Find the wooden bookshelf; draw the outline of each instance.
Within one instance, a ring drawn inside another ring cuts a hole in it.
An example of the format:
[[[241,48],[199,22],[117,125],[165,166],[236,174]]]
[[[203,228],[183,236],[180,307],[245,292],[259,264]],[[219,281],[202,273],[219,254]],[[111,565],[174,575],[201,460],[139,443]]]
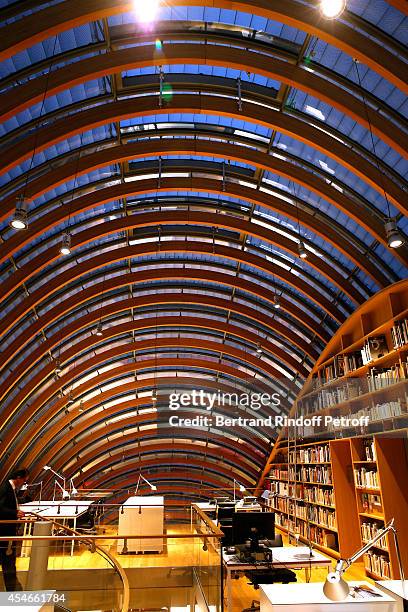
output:
[[[374,436],[365,436],[301,444],[282,441],[277,445],[280,461],[272,465],[268,488],[276,494],[267,504],[275,512],[276,527],[305,543],[310,539],[314,547],[336,558],[348,558],[359,549],[393,518],[397,529],[404,568],[408,569],[408,538],[405,526],[408,513],[408,461],[406,436],[394,433],[392,437],[382,434]],[[380,541],[364,558],[367,575],[375,579],[399,578],[398,566],[393,535],[387,535],[384,541]],[[315,482],[301,478],[302,469],[315,469],[330,470],[329,482]],[[309,461],[309,453],[322,448],[328,449],[330,461]],[[327,517],[329,513],[335,519],[330,523],[320,517]],[[287,462],[281,460],[287,457]]]
[[[339,555],[346,557],[359,549],[364,540],[361,528],[374,529],[376,525],[382,526],[394,518],[403,559],[405,574],[408,575],[408,532],[406,525],[408,510],[408,279],[394,284],[379,292],[357,309],[341,327],[323,351],[295,402],[288,417],[321,417],[320,424],[298,426],[290,425],[282,429],[264,469],[258,487],[262,486],[275,461],[291,465],[286,448],[303,447],[329,445],[332,485],[316,484],[310,479],[297,478],[293,484],[299,487],[331,490],[336,514],[337,540],[335,546],[318,546],[335,557]],[[393,579],[399,578],[393,537],[391,535],[373,549],[390,564],[385,568]],[[346,425],[343,421],[368,417],[368,426]],[[375,477],[362,485],[356,475],[374,472]],[[325,417],[341,419],[343,424],[330,426],[324,421]],[[375,450],[375,456],[367,456],[364,448],[369,442]],[[378,578],[384,577],[384,572],[369,570],[369,575]],[[289,531],[293,531],[300,519],[294,514]]]

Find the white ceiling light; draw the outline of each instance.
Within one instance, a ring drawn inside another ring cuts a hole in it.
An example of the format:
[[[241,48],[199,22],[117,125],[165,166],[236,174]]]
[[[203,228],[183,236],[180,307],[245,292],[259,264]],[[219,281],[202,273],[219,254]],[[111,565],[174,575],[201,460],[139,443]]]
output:
[[[71,252],[71,236],[67,231],[63,236],[60,248],[60,253],[63,255],[69,255]]]
[[[159,0],[133,0],[134,12],[138,21],[143,24],[150,24],[156,19],[158,12],[160,4]]]
[[[328,18],[335,18],[341,15],[344,10],[346,6],[346,0],[321,0],[320,5],[321,10],[324,16]]]
[[[28,225],[28,215],[27,211],[28,205],[28,201],[22,195],[17,197],[16,202],[16,206],[13,218],[10,223],[11,227],[17,230],[27,229]]]
[[[385,230],[387,238],[387,243],[389,247],[394,249],[400,247],[404,243],[404,239],[402,235],[397,226],[395,219],[390,218],[385,221]]]
[[[302,259],[306,259],[308,255],[307,251],[303,242],[304,241],[300,241],[298,245],[298,253],[300,258]]]

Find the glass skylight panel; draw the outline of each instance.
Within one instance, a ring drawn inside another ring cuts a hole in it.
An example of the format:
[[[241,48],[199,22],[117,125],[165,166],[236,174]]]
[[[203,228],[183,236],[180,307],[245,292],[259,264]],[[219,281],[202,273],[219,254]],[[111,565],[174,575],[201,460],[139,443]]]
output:
[[[404,15],[393,7],[383,0],[348,0],[349,4],[348,9],[376,26],[401,42],[406,45],[408,42],[408,37]]]

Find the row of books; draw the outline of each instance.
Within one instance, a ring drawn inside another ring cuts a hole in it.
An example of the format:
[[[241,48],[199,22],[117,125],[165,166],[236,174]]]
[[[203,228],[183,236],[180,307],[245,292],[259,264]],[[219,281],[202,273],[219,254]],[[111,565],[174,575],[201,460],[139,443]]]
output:
[[[305,522],[299,524],[298,530],[303,537],[308,538],[308,533],[310,533],[310,538],[312,542],[333,550],[338,550],[337,534],[330,532],[325,531],[324,529],[313,525],[309,525]]]
[[[367,375],[368,387],[368,391],[371,392],[376,391],[397,383],[406,378],[407,368],[407,363],[405,362],[396,364],[392,367],[379,370],[379,369],[372,368]]]
[[[377,533],[383,529],[384,525],[379,523],[373,522],[363,522],[361,525],[361,529],[362,539],[364,543],[368,542],[377,535]],[[377,546],[378,546],[384,549],[388,549],[386,535],[377,542]]]
[[[269,477],[283,480],[287,480],[288,478],[288,470],[286,469],[278,468],[274,468],[272,467],[269,473]]]
[[[408,395],[406,393],[403,400],[400,398],[388,402],[372,404],[368,407],[349,414],[350,418],[354,418],[358,419],[362,417],[368,417],[370,423],[381,421],[387,419],[399,417],[405,414],[408,418],[408,413],[406,407],[408,404]],[[330,430],[330,423],[328,428]]]
[[[387,343],[385,335],[369,337],[364,344],[361,350],[363,365],[367,364],[383,356],[389,352]]]
[[[386,556],[371,552],[366,553],[364,556],[364,563],[367,570],[384,578],[390,578],[391,574],[390,560]]]
[[[314,467],[298,466],[296,474],[296,478],[294,468],[291,467],[289,470],[289,479],[304,482],[308,482],[322,484],[332,484],[332,473],[331,466],[318,466]]]
[[[298,521],[284,514],[277,512],[275,515],[275,524],[284,528],[291,534],[298,534],[307,540],[310,538],[311,542],[332,550],[338,551],[338,545],[337,534],[327,531],[323,528],[312,525],[308,525],[308,523],[304,521]]]
[[[408,344],[408,319],[406,318],[401,321],[397,322],[391,329],[391,336],[394,350],[402,347],[406,344]]]
[[[321,504],[329,506],[335,506],[334,493],[332,488],[310,487],[304,487],[303,494],[303,498],[307,501]]]
[[[340,385],[326,389],[321,389],[316,395],[301,402],[300,407],[303,415],[307,415],[315,413],[326,408],[335,406],[340,403],[353,399],[354,399],[367,392],[366,382],[364,378],[356,380],[346,381],[341,385]]]
[[[287,496],[291,495],[290,490],[290,486],[288,482],[284,481],[276,481],[271,483],[271,489],[272,493],[277,493],[275,494],[283,496]]]
[[[322,445],[320,446],[314,446],[300,449],[296,451],[291,451],[289,454],[289,463],[313,463],[330,462],[330,449],[329,445]]]
[[[355,481],[355,486],[363,488],[370,488],[375,489],[379,488],[378,474],[377,470],[368,470],[364,468],[354,469]]]
[[[334,510],[329,510],[329,509],[316,506],[312,506],[298,505],[296,512],[297,516],[298,516],[304,520],[314,522],[326,527],[335,529],[337,528],[336,519],[336,514]]]

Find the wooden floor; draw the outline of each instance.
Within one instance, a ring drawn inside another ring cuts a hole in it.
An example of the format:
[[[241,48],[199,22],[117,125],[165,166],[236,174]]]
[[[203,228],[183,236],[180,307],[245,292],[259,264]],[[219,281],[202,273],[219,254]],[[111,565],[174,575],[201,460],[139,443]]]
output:
[[[113,532],[112,528],[106,529],[107,540],[99,542],[112,553],[123,567],[130,570],[129,578],[136,575],[134,571],[140,569],[145,576],[145,571],[150,569],[147,574],[151,580],[150,589],[159,588],[165,588],[165,576],[169,577],[170,573],[177,575],[177,569],[202,566],[215,568],[219,567],[219,556],[210,545],[207,551],[203,551],[202,540],[187,538],[171,538],[176,533],[185,533],[190,532],[189,526],[183,525],[178,527],[172,527],[167,530],[167,545],[163,553],[131,554],[122,555],[117,552],[116,542],[108,539]],[[74,555],[70,556],[70,547],[67,545],[63,554],[56,552],[49,557],[49,570],[84,570],[101,569],[108,566],[101,556],[91,552],[84,547],[76,550]],[[247,578],[243,576],[232,582],[233,612],[239,612],[251,606],[252,601],[259,600],[259,591],[254,589],[248,582]],[[372,583],[365,575],[363,563],[355,563],[345,576],[349,580],[367,580]],[[327,570],[323,568],[312,569],[311,576],[311,582],[324,582]],[[17,558],[17,569],[23,571],[28,569],[29,558]],[[298,582],[305,582],[305,570],[296,571]],[[166,572],[161,572],[159,568],[167,568]],[[284,535],[285,546],[288,543]],[[140,588],[140,580],[136,588]]]

